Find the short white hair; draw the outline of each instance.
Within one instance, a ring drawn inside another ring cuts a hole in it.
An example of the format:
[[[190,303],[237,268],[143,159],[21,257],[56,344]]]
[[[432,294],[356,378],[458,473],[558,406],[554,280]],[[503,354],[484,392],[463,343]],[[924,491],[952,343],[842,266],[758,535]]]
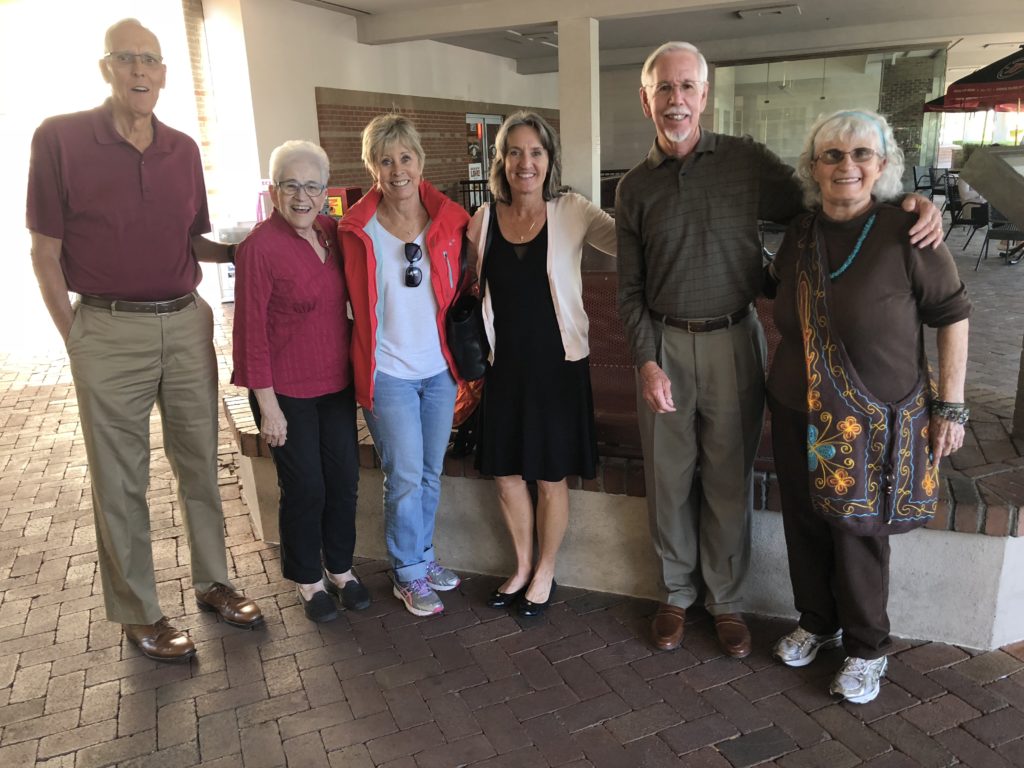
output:
[[[687,42],[671,41],[663,44],[656,49],[647,57],[642,68],[641,81],[642,85],[651,85],[650,80],[658,59],[665,54],[678,51],[683,51],[693,54],[698,62],[698,68],[701,81],[706,82],[708,78],[708,65],[706,59],[696,46]]]
[[[317,144],[303,140],[290,140],[275,148],[270,155],[269,166],[271,181],[276,185],[284,168],[293,162],[302,159],[311,160],[319,167],[321,174],[321,183],[328,184],[330,172],[330,161],[325,151]]]
[[[867,109],[861,110],[841,110],[821,117],[813,124],[805,141],[796,169],[804,190],[804,200],[808,207],[815,207],[821,204],[820,188],[813,177],[813,166],[816,143],[840,139],[847,140],[858,139],[875,148],[885,158],[886,163],[871,193],[880,200],[890,201],[901,197],[903,192],[902,178],[904,167],[904,155],[897,143],[891,127],[882,115]]]

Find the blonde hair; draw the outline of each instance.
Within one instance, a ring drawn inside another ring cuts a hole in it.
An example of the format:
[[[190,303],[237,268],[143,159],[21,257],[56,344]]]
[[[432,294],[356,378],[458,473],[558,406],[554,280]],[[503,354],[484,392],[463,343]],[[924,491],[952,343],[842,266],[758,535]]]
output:
[[[418,157],[421,167],[425,162],[425,156],[418,131],[409,119],[397,113],[386,113],[373,118],[362,131],[362,142],[361,159],[373,179],[377,182],[377,165],[381,156],[388,147],[396,143],[401,143],[413,152]]]

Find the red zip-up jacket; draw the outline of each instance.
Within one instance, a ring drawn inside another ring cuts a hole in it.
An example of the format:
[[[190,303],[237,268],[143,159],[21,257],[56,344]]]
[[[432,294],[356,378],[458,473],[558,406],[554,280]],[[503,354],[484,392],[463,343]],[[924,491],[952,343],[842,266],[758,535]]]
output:
[[[376,280],[376,259],[371,238],[365,233],[365,227],[376,211],[383,194],[375,187],[346,213],[339,223],[338,230],[345,275],[354,322],[350,350],[354,376],[356,400],[360,405],[373,410],[375,356],[378,334],[377,312],[378,288]],[[426,249],[430,262],[430,281],[438,306],[436,321],[442,351],[452,376],[459,379],[446,339],[445,316],[457,293],[460,271],[460,257],[469,216],[465,210],[426,181],[422,181],[419,188],[420,199],[431,219],[426,238]]]

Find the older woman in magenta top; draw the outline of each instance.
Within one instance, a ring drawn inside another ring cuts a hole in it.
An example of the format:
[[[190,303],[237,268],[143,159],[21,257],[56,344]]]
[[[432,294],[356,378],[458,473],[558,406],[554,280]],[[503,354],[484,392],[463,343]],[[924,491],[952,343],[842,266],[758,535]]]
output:
[[[370,603],[368,592],[351,570],[354,549],[358,467],[354,395],[349,361],[350,325],[346,315],[347,294],[333,219],[321,214],[329,172],[327,153],[311,142],[289,141],[274,150],[270,158],[272,214],[239,245],[236,256],[235,310],[232,383],[249,388],[250,403],[258,425],[272,452],[281,491],[279,519],[283,576],[297,583],[298,596],[308,618],[322,623],[338,616],[332,592],[347,609],[365,609]]]

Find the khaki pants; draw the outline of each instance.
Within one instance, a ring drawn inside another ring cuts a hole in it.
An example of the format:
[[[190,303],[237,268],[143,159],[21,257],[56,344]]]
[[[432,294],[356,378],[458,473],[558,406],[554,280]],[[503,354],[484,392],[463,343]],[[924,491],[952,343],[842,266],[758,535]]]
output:
[[[126,313],[78,305],[67,344],[90,471],[99,563],[108,620],[119,623],[150,624],[164,616],[157,599],[146,494],[149,482],[150,418],[154,403],[160,408],[165,452],[178,483],[178,493],[191,552],[192,583],[197,588],[206,589],[214,582],[228,583],[223,518],[217,478],[217,367],[212,342],[212,311],[198,296],[196,303],[169,315]]]
[[[753,465],[763,423],[765,339],[755,312],[732,327],[705,333],[693,333],[659,324],[661,335],[658,363],[670,379],[676,412],[655,415],[638,393],[638,409],[652,537],[661,563],[662,584],[668,603],[685,609],[695,602],[701,576],[707,589],[705,604],[713,615],[741,611],[741,587],[749,565]],[[694,473],[699,464],[701,482],[695,486]]]

